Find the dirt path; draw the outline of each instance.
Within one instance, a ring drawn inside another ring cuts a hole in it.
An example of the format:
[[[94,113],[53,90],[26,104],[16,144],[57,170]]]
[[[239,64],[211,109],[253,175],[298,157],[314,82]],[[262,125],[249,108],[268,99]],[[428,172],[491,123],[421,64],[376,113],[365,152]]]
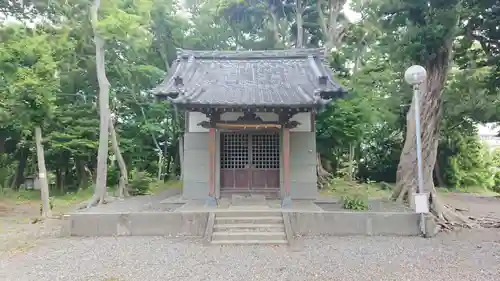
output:
[[[500,198],[492,196],[485,196],[469,194],[459,193],[446,193],[442,195],[445,202],[455,208],[459,208],[465,211],[461,211],[464,215],[471,216],[478,218],[495,218],[500,219]]]
[[[30,202],[21,202],[17,204],[8,203],[0,201],[0,252],[20,252],[25,251],[37,245],[43,239],[51,237],[57,237],[61,235],[62,225],[62,220],[58,219],[50,219],[42,222],[32,223],[39,214],[39,204]]]

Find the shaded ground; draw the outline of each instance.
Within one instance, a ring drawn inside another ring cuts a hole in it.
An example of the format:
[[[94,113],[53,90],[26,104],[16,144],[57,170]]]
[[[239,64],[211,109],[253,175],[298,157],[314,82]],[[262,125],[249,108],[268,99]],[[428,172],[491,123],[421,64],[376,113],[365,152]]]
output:
[[[89,209],[83,209],[78,212],[101,212],[105,213],[112,212],[131,212],[152,211],[156,211],[160,212],[165,211],[170,211],[178,207],[172,204],[162,204],[161,201],[169,197],[180,193],[180,189],[169,189],[158,193],[160,194],[139,196],[125,199],[127,200],[116,200],[108,204],[100,205],[93,207]]]

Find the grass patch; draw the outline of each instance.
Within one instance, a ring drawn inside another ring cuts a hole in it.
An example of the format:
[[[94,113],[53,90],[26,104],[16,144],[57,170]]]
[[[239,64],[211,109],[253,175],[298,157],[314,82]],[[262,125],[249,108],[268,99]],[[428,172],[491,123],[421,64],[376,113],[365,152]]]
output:
[[[478,186],[474,186],[470,187],[450,188],[444,187],[440,187],[436,190],[440,193],[448,193],[452,192],[457,193],[463,193],[479,195],[490,196],[499,196],[500,194],[487,188]]]
[[[53,206],[53,211],[55,214],[64,212],[73,206],[84,201],[88,200],[92,196],[93,192],[93,188],[89,188],[76,192],[69,192],[59,196],[56,191],[52,197],[51,195],[51,202]],[[4,189],[2,193],[0,193],[0,201],[8,205],[41,205],[41,196],[39,190],[21,190],[17,191],[9,189]]]
[[[41,205],[40,192],[39,190],[26,190],[22,189],[18,191],[7,189],[3,189],[0,193],[0,210],[6,212],[11,208],[8,206],[23,205],[32,205],[38,209]],[[91,186],[88,188],[75,192],[68,192],[64,194],[60,194],[55,189],[51,194],[51,202],[53,205],[53,214],[56,215],[66,212],[74,206],[80,203],[88,200],[92,197],[94,190]],[[182,188],[182,181],[155,181],[150,184],[148,193],[154,195],[166,190],[175,188],[179,189]],[[108,187],[108,193],[113,194],[117,187]]]
[[[346,181],[342,179],[335,178],[330,181],[328,185],[321,193],[324,195],[334,197],[347,198],[351,197],[356,198],[360,196],[370,198],[390,198],[392,191],[392,185],[385,183],[364,183],[352,182]]]
[[[150,184],[149,189],[149,193],[154,195],[155,194],[161,193],[163,191],[170,189],[178,189],[182,188],[182,182],[179,180],[173,180],[171,181],[166,181],[168,182],[160,181],[155,181]]]

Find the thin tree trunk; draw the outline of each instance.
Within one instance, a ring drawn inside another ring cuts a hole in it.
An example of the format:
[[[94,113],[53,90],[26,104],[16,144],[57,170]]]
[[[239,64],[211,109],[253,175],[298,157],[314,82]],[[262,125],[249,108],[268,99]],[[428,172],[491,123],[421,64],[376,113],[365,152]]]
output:
[[[179,157],[180,173],[179,177],[182,181],[183,178],[184,164],[184,146],[183,142],[184,140],[181,132],[181,136],[179,138]]]
[[[77,174],[78,188],[79,190],[84,189],[88,187],[89,179],[85,166],[85,162],[80,159],[75,159],[76,173]]]
[[[302,0],[297,0],[295,11],[296,13],[297,36],[296,48],[303,48],[304,42],[304,36],[303,19],[303,15],[304,11],[303,7]]]
[[[162,167],[164,159],[164,156],[161,148],[157,141],[155,134],[151,131],[150,132],[151,136],[154,144],[158,151],[159,156],[158,165],[158,172],[157,179],[161,181]],[[141,113],[145,123],[148,124],[148,121],[144,109],[140,104],[140,103],[134,94],[133,97],[139,107],[141,111]],[[166,59],[165,58],[165,63],[168,71],[168,63]]]
[[[280,43],[281,41],[281,37],[279,25],[279,18],[276,12],[277,7],[275,5],[271,5],[270,12],[272,19],[272,26],[275,43],[276,45]]]
[[[162,153],[158,153],[158,169],[157,180],[160,181],[161,179],[163,164],[163,157]]]
[[[28,150],[24,148],[20,148],[18,156],[18,163],[14,177],[12,178],[11,185],[11,189],[16,190],[18,190],[21,184],[23,183],[24,179],[24,173],[25,171],[28,158]]]
[[[55,170],[56,176],[56,189],[60,189],[58,190],[62,191],[62,170],[60,168],[56,168],[56,172]]]
[[[88,202],[87,207],[89,207],[95,204],[101,204],[105,202],[105,200],[107,189],[106,183],[107,177],[108,142],[109,137],[108,133],[110,120],[109,115],[109,91],[110,85],[105,72],[104,39],[99,34],[97,29],[98,17],[98,12],[100,5],[100,0],[94,0],[93,4],[90,10],[90,19],[94,35],[94,39],[96,54],[96,69],[99,88],[99,103],[100,123],[99,144],[97,160],[97,173],[95,189],[92,199]]]
[[[40,185],[42,208],[41,216],[45,218],[52,216],[49,199],[49,189],[48,185],[46,167],[45,163],[44,150],[42,143],[42,132],[40,126],[35,126],[35,140],[37,156],[38,176],[38,180]]]
[[[126,196],[129,196],[128,187],[128,174],[126,164],[121,153],[117,136],[112,120],[110,120],[109,125],[109,129],[111,136],[112,147],[116,157],[120,172],[119,187],[119,197],[122,198]]]
[[[347,177],[348,182],[349,181],[353,181],[354,163],[354,156],[355,152],[354,150],[354,146],[351,142],[349,145],[349,164],[348,164],[349,169]]]
[[[344,6],[347,0],[329,0],[328,3],[324,0],[318,0],[316,3],[316,8],[318,13],[318,17],[319,25],[324,36],[325,56],[328,56],[333,48],[338,46],[341,42],[344,36],[344,32],[345,28],[339,21],[339,17]],[[328,6],[328,19],[323,11],[323,6]]]
[[[168,148],[167,144],[168,142],[168,138],[166,134],[165,135],[164,153],[164,155],[167,157],[163,160],[166,161],[166,167],[165,174],[168,175],[170,174],[171,161],[171,157],[168,153]],[[168,176],[165,176],[164,179],[165,183],[167,180]]]
[[[175,156],[174,154],[173,160],[171,173],[171,177],[172,179],[176,179],[177,177],[177,170],[179,166],[179,160],[180,160],[178,151],[176,150],[174,150]]]
[[[435,176],[439,187],[443,187],[445,186],[445,182],[441,173],[440,165],[438,159],[436,159],[436,161],[434,169],[434,174]]]

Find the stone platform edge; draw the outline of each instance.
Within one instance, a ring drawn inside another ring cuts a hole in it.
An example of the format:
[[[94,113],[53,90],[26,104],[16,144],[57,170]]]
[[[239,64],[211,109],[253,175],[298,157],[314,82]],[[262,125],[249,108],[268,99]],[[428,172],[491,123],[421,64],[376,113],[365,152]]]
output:
[[[63,234],[72,236],[180,236],[202,237],[206,235],[207,227],[209,222],[210,212],[137,212],[135,213],[73,213],[65,216],[66,224],[63,230]],[[286,212],[286,218],[289,223],[288,238],[299,236],[306,236],[329,235],[333,236],[354,235],[368,236],[375,235],[400,236],[416,236],[421,235],[419,224],[419,215],[415,213],[356,212],[335,212]]]

